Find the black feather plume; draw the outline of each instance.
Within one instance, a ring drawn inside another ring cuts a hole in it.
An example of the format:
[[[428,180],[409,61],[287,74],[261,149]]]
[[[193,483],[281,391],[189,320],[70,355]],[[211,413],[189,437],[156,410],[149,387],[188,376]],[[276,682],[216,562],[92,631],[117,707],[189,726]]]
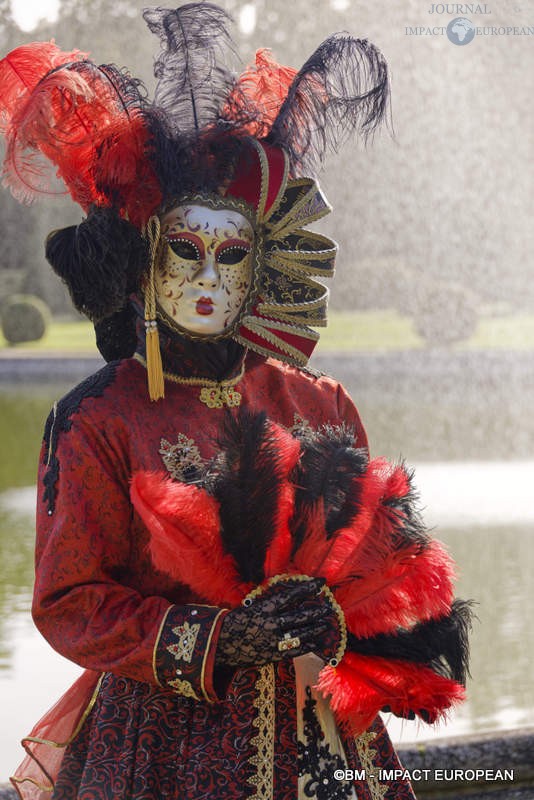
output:
[[[354,431],[343,425],[337,427],[326,426],[323,430],[304,439],[302,445],[302,453],[295,478],[296,487],[293,537],[295,550],[300,545],[306,532],[304,520],[308,520],[308,512],[319,502],[323,503],[326,533],[328,538],[337,530],[348,525],[360,508],[360,495],[353,479],[362,475],[368,464],[367,450],[354,448]]]
[[[405,494],[399,497],[383,499],[383,504],[393,512],[394,528],[392,532],[392,543],[395,550],[400,550],[411,547],[415,544],[420,552],[430,544],[431,538],[421,514],[420,500],[418,492],[413,487],[414,470],[410,470],[401,462],[400,466],[408,477],[409,491]]]
[[[351,651],[366,655],[406,660],[425,665],[440,675],[455,680],[464,685],[469,674],[469,646],[468,637],[471,629],[473,615],[471,602],[458,599],[453,602],[450,614],[445,617],[419,624],[410,630],[401,629],[395,634],[381,634],[365,639],[355,637],[351,632],[348,636],[348,647]]]
[[[242,579],[260,584],[264,577],[263,569],[266,553],[274,534],[280,486],[279,454],[277,445],[270,433],[266,415],[243,412],[235,418],[228,416],[219,444],[222,452],[222,460],[216,463],[217,476],[212,491],[219,503],[223,543],[226,551],[234,556]]]
[[[231,20],[224,10],[210,3],[190,3],[174,10],[159,8],[144,9],[143,16],[151,31],[159,36],[162,48],[154,66],[154,75],[158,79],[153,103],[165,113],[173,134],[183,132],[198,131],[215,122],[235,83],[234,75],[223,63],[236,53],[226,26]]]
[[[386,115],[389,101],[389,84],[387,64],[381,52],[367,40],[354,39],[347,34],[338,33],[331,36],[322,43],[303,66],[293,81],[268,137],[268,141],[283,148],[289,153],[293,175],[315,174],[328,150],[336,150],[355,130],[365,138],[372,134]]]

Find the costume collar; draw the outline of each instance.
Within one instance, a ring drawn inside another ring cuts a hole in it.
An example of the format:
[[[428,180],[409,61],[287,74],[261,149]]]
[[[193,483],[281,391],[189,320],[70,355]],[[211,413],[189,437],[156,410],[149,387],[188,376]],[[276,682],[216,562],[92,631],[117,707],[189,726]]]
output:
[[[177,378],[194,378],[219,381],[231,379],[238,376],[243,367],[246,350],[241,344],[230,338],[213,341],[192,340],[167,327],[160,320],[159,333],[163,372]],[[142,361],[146,361],[146,341],[142,303],[136,298],[133,303],[137,319],[136,323],[137,339],[136,354]]]

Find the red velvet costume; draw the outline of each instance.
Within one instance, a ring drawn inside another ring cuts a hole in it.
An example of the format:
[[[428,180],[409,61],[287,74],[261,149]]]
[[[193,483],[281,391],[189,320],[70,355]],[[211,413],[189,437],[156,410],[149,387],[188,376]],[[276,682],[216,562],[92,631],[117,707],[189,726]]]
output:
[[[340,763],[333,755],[319,754],[320,743],[314,736],[313,700],[308,703],[307,748],[298,755],[294,672],[291,660],[270,666],[236,671],[225,694],[218,695],[214,655],[221,618],[220,610],[202,605],[202,599],[154,570],[146,552],[147,531],[129,502],[129,481],[135,470],[170,470],[174,477],[199,459],[214,456],[218,433],[228,409],[210,409],[199,400],[199,387],[166,381],[166,397],[156,405],[147,398],[145,367],[132,359],[110,364],[63,399],[49,420],[41,463],[34,621],[57,651],[87,668],[105,673],[91,713],[67,751],[53,797],[83,800],[167,797],[177,799],[297,798],[298,766],[317,781],[316,798],[352,797],[347,784],[332,777]],[[332,380],[247,352],[243,377],[235,386],[242,396],[242,407],[265,411],[269,418],[298,433],[303,428],[344,422],[354,427],[357,445],[366,447],[366,438],[357,411],[341,385]],[[399,763],[379,718],[367,734],[343,741],[350,768],[397,767]],[[356,780],[357,798],[412,798],[412,791],[406,783],[382,784],[376,769],[369,781]],[[167,351],[165,368],[172,371],[172,352]]]

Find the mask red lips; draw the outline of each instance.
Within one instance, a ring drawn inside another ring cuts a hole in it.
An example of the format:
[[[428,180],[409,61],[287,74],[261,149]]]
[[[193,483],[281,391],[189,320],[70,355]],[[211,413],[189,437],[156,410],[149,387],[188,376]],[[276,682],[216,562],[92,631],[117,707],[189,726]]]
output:
[[[205,316],[209,315],[213,313],[213,299],[206,297],[200,297],[196,303],[196,312],[201,315]]]

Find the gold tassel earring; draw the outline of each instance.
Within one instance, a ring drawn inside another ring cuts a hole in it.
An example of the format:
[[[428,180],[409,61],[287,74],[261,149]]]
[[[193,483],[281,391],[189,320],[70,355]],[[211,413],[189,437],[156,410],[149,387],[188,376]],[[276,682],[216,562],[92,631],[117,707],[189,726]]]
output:
[[[157,325],[156,314],[155,273],[158,259],[161,255],[160,240],[160,222],[158,216],[152,216],[149,221],[145,231],[150,247],[150,265],[148,279],[145,288],[145,318],[146,340],[146,362],[149,396],[151,401],[156,401],[164,398],[164,380],[158,329]]]

